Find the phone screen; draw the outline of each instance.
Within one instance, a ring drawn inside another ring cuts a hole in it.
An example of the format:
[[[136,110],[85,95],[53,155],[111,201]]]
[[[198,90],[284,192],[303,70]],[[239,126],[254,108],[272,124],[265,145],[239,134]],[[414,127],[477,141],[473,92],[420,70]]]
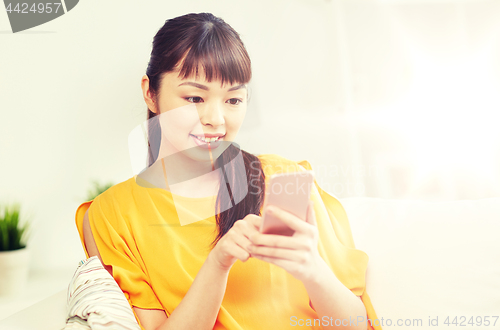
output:
[[[264,203],[264,215],[260,230],[260,233],[292,236],[295,232],[290,228],[277,217],[272,215],[266,215],[265,210],[267,205],[274,205],[292,214],[305,221],[307,214],[307,210],[314,178],[313,171],[303,171],[299,172],[287,173],[273,175],[270,179],[268,189]]]

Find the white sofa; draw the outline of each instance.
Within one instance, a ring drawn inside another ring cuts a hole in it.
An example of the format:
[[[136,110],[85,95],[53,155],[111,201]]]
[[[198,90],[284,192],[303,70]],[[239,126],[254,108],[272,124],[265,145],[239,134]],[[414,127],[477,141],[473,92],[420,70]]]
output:
[[[392,325],[383,328],[431,329],[500,329],[500,197],[472,201],[434,202],[372,199],[368,198],[353,198],[341,200],[349,216],[356,247],[367,252],[370,258],[367,273],[367,289],[379,319],[391,319]],[[469,324],[470,317],[483,321],[481,326]],[[409,323],[403,326],[397,326],[398,320]],[[485,316],[489,316],[489,325],[485,327]],[[413,319],[422,320],[422,324],[413,323]],[[492,315],[498,317],[495,325]],[[445,324],[447,316],[450,325]]]
[[[349,198],[341,200],[348,214],[357,248],[366,252],[370,258],[367,274],[367,290],[384,329],[395,328],[418,329],[500,329],[500,199],[494,198],[471,201],[436,202],[389,200],[370,198]],[[0,330],[59,330],[65,325],[66,305],[66,289],[0,322]],[[448,316],[449,325],[444,324]],[[476,325],[480,319],[483,325]],[[474,326],[470,323],[473,316]],[[495,316],[499,316],[494,325]]]

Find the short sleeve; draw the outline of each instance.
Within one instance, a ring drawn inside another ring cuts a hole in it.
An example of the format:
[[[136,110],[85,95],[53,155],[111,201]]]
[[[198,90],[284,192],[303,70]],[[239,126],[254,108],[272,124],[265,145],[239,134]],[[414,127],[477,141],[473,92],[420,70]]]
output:
[[[135,240],[125,219],[114,204],[110,198],[103,198],[101,194],[93,200],[88,207],[89,221],[91,229],[97,248],[102,259],[103,264],[112,266],[113,277],[123,292],[130,305],[145,309],[164,309],[156,296],[146,272],[146,268],[138,250]],[[77,212],[77,216],[81,214],[86,212]],[[81,226],[78,226],[81,233]],[[83,240],[82,245],[85,247]]]

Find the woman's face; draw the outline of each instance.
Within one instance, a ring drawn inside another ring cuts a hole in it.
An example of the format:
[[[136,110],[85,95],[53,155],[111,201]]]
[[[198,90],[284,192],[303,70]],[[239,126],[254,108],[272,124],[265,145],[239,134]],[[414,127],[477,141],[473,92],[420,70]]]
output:
[[[160,84],[159,93],[155,99],[149,90],[149,80],[146,74],[142,79],[142,86],[145,100],[150,110],[160,115],[160,124],[162,128],[162,149],[169,155],[180,152],[197,161],[210,161],[208,140],[210,144],[210,150],[213,154],[215,160],[236,136],[243,122],[247,106],[247,88],[245,84],[221,85],[221,80],[206,81],[203,69],[198,77],[191,76],[184,79],[178,78],[179,71],[164,73]]]

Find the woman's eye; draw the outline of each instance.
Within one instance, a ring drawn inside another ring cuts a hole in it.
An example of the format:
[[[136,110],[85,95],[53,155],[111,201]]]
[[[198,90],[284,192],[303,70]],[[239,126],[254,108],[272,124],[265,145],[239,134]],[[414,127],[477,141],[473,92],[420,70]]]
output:
[[[193,97],[189,97],[185,98],[188,102],[197,103],[198,103],[202,102],[202,98],[200,97],[196,97],[197,96]]]
[[[242,101],[241,99],[233,98],[231,99],[229,99],[228,102],[232,105],[237,105],[241,103]]]

